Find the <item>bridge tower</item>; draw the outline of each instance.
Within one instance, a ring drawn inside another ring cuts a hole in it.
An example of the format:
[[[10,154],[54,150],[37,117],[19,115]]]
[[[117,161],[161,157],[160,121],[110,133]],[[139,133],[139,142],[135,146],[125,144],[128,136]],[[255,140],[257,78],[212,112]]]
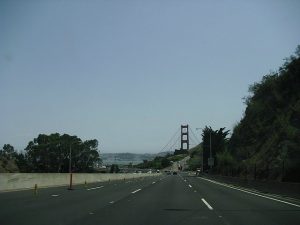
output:
[[[188,125],[181,125],[181,146],[180,150],[189,150],[189,130]]]

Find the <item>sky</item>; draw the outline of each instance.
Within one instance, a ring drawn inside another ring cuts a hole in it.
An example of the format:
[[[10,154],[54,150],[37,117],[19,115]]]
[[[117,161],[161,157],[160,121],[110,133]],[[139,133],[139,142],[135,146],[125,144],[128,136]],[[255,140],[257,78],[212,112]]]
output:
[[[198,127],[210,126],[214,129],[225,127],[231,130],[241,119],[245,110],[243,98],[248,95],[248,87],[255,82],[259,82],[264,75],[276,70],[284,63],[284,59],[294,53],[296,46],[300,44],[300,0],[255,0],[251,1],[215,0],[127,0],[63,0],[0,0],[0,146],[9,143],[19,150],[24,149],[28,143],[42,133],[47,134],[55,133],[76,135],[83,140],[94,139],[99,140],[99,150],[103,153],[123,152],[146,153],[159,153],[181,124],[188,124],[199,137],[201,132],[194,130]]]

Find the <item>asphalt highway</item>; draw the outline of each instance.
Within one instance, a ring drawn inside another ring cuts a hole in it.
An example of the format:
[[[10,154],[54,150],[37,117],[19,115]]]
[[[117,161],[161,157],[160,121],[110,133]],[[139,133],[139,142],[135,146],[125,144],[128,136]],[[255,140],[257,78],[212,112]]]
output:
[[[63,187],[39,189],[36,196],[32,190],[0,193],[0,225],[109,225],[207,225],[211,224],[236,225],[287,225],[300,224],[300,204],[299,200],[264,194],[256,191],[228,185],[204,178],[190,176],[186,173],[180,173],[176,175],[164,175],[157,177],[151,177],[132,180],[127,180],[89,184],[88,186],[75,186],[72,192]]]

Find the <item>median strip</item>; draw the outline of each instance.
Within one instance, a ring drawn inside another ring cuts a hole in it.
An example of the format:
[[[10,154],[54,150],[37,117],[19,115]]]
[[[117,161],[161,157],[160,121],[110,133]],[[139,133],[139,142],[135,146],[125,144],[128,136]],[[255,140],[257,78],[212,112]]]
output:
[[[224,183],[222,183],[208,179],[204,178],[200,178],[199,176],[199,178],[210,182],[216,184],[229,188],[243,192],[254,195],[260,197],[268,199],[279,202],[290,205],[297,207],[299,207],[300,209],[300,205],[299,205],[285,201],[270,197],[260,194],[259,194],[252,192],[242,189],[234,187]]]
[[[213,209],[207,201],[203,198],[201,199],[204,204],[211,210],[213,210]]]
[[[132,192],[130,193],[134,194],[141,190],[142,189],[138,189]]]

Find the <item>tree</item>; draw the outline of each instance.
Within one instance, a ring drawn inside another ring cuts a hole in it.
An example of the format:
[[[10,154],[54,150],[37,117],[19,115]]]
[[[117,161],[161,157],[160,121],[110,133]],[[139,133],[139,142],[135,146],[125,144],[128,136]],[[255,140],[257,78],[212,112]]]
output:
[[[218,162],[217,167],[220,173],[224,175],[232,175],[232,171],[234,168],[236,164],[235,160],[231,154],[228,150],[226,150],[222,152],[218,152],[216,155],[217,161]]]
[[[6,158],[10,160],[11,159],[14,157],[16,153],[13,146],[9,144],[4,144],[3,148],[1,152],[2,155],[6,157]]]
[[[110,173],[118,173],[120,170],[118,165],[116,164],[112,164],[110,169]]]
[[[16,156],[18,155],[13,146],[9,144],[5,144],[0,152],[0,172],[19,172],[19,169],[16,163]]]
[[[69,168],[70,150],[72,154],[72,163],[71,167],[73,172],[86,172],[93,171],[93,169],[97,164],[101,162],[98,150],[98,142],[96,139],[92,140],[83,141],[76,136],[71,136],[67,134],[61,135],[57,133],[49,135],[41,134],[36,138],[32,141],[29,142],[26,148],[26,158],[28,162],[28,166],[31,171],[38,172],[68,172]]]
[[[215,165],[217,164],[217,160],[216,155],[219,152],[223,152],[226,148],[228,140],[227,135],[229,134],[229,130],[224,130],[227,128],[221,128],[218,130],[214,130],[210,127],[206,126],[203,130],[202,136],[203,150],[203,165],[205,171],[209,168],[208,163],[208,159],[210,156],[210,152],[211,150],[211,155],[214,160]]]
[[[164,157],[161,161],[161,167],[164,168],[170,166],[171,164],[170,160],[168,158]]]
[[[22,153],[18,153],[20,154],[16,154],[16,156],[14,157],[16,157],[15,161],[19,169],[19,172],[30,172],[30,170],[27,159],[27,155]]]

